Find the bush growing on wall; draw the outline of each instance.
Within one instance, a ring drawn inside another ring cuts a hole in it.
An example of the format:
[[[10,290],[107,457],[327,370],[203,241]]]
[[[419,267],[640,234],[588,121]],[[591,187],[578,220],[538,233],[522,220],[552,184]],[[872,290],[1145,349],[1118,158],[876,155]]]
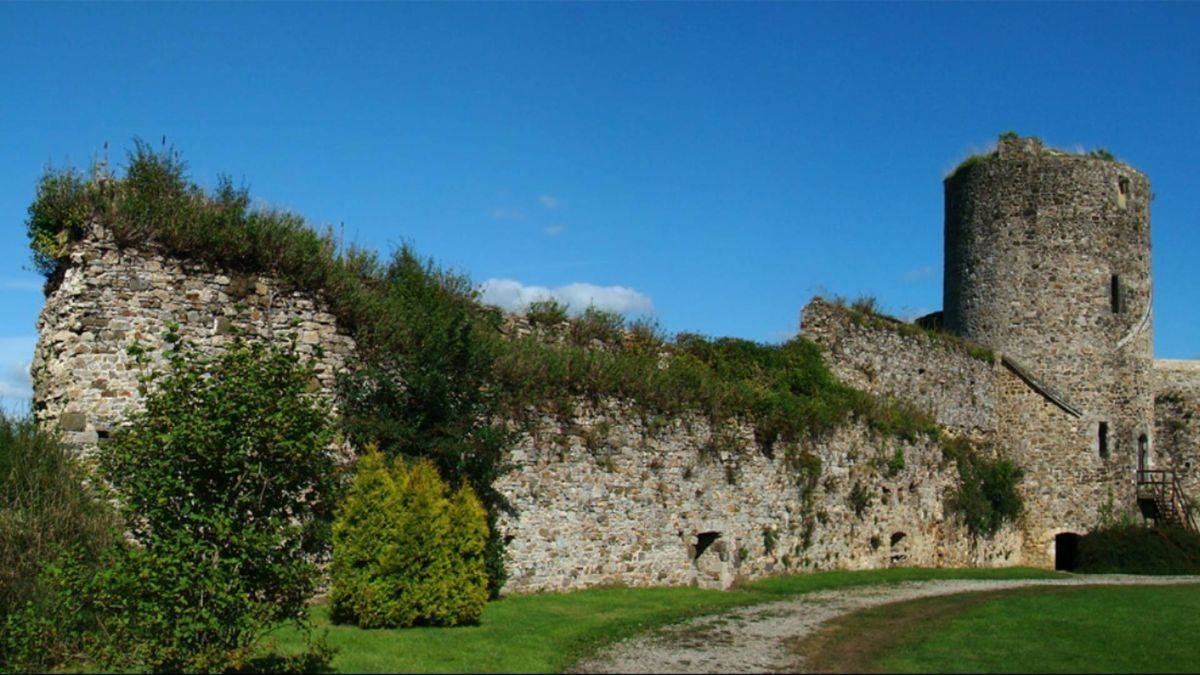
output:
[[[354,481],[340,507],[334,526],[331,602],[334,621],[353,623],[365,628],[412,626],[416,624],[453,625],[477,622],[488,596],[484,551],[488,537],[487,517],[482,506],[467,484],[452,493],[429,460],[388,462],[382,454],[372,449],[359,459]]]
[[[964,439],[946,439],[943,443],[943,453],[946,458],[955,461],[959,476],[959,484],[949,496],[946,503],[949,510],[957,514],[974,537],[993,537],[1005,523],[1015,522],[1020,516],[1024,507],[1018,488],[1024,472],[1007,458],[985,454]]]

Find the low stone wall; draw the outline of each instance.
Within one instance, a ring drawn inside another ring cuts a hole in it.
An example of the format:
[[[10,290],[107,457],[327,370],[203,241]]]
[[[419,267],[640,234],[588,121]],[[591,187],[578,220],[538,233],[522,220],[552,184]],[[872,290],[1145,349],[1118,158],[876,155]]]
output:
[[[47,298],[38,323],[39,337],[32,366],[35,414],[41,423],[60,428],[67,443],[84,445],[104,439],[127,412],[140,404],[138,389],[139,368],[127,349],[136,343],[147,349],[151,368],[161,361],[168,325],[178,324],[178,334],[207,354],[221,349],[236,337],[294,343],[300,357],[313,360],[319,386],[329,389],[354,348],[354,340],[339,330],[336,320],[314,298],[288,289],[271,278],[224,273],[146,251],[120,248],[100,229],[74,246],[64,274]]]
[[[880,568],[895,565],[943,566],[1023,564],[1020,533],[1009,527],[992,539],[975,541],[944,509],[945,495],[958,483],[955,464],[944,461],[937,443],[910,444],[872,434],[860,425],[841,429],[805,447],[777,447],[769,454],[755,444],[750,429],[718,430],[718,441],[703,418],[678,419],[664,429],[649,430],[634,412],[613,403],[600,410],[583,410],[567,424],[547,418],[539,432],[524,439],[511,456],[520,466],[497,484],[518,512],[501,523],[510,551],[508,592],[579,589],[602,584],[727,586],[735,580],[791,571]],[[805,450],[821,460],[808,492],[800,470],[787,458]]]

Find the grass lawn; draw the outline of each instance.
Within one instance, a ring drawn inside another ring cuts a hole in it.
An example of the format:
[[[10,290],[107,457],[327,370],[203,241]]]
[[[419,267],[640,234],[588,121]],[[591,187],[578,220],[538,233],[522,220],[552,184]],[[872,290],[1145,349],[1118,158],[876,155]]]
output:
[[[983,569],[931,569],[899,568],[860,572],[828,572],[768,578],[728,592],[687,588],[608,588],[565,593],[551,593],[509,597],[488,604],[479,625],[452,628],[364,629],[329,624],[326,606],[314,607],[318,630],[328,629],[329,641],[340,650],[332,663],[334,670],[349,672],[532,672],[561,671],[597,647],[654,627],[740,606],[764,602],[811,591],[902,581],[953,578],[992,579],[1056,577],[1057,573],[1027,568]],[[278,652],[285,653],[300,649],[301,643],[294,630],[282,629],[274,636]]]
[[[845,616],[800,647],[814,656],[808,664],[818,671],[931,672],[1194,672],[1200,669],[1200,585],[1156,586],[1037,588],[938,597],[888,605]]]

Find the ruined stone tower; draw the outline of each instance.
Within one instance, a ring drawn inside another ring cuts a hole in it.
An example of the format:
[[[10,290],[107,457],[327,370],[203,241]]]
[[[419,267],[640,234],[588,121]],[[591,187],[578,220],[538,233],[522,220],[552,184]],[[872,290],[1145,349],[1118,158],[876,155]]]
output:
[[[1079,452],[1094,452],[1122,491],[1133,484],[1138,462],[1152,463],[1154,417],[1149,210],[1151,188],[1145,174],[1107,157],[1072,154],[1046,148],[1037,139],[1006,137],[993,154],[968,161],[945,181],[945,218],[944,327],[1001,352],[1079,415]]]

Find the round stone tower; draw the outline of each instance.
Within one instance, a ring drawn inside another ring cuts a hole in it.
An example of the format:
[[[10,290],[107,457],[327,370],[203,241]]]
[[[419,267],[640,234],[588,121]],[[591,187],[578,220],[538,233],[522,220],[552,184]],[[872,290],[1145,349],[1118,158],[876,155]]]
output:
[[[1149,181],[1143,173],[1113,159],[1046,149],[1038,139],[1003,137],[995,153],[969,160],[945,181],[945,226],[944,325],[950,330],[1001,352],[1081,413],[1081,444],[1097,453],[1132,482],[1134,466],[1150,461],[1153,421]]]

